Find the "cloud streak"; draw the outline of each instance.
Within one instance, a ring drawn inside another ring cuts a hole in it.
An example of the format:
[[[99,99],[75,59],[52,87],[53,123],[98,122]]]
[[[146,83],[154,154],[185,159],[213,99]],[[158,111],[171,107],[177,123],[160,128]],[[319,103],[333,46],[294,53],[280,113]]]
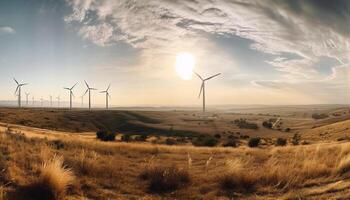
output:
[[[13,34],[17,32],[12,28],[7,26],[6,26],[2,27],[0,27],[0,35],[5,34]]]

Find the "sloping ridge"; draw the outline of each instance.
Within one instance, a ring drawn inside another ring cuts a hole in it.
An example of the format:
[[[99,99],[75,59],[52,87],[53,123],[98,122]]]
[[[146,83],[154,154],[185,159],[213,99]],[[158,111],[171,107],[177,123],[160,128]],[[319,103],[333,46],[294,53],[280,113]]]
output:
[[[346,120],[337,122],[326,125],[311,129],[306,130],[302,132],[302,137],[306,139],[316,139],[331,140],[335,140],[344,138],[349,137],[350,139],[350,118]]]

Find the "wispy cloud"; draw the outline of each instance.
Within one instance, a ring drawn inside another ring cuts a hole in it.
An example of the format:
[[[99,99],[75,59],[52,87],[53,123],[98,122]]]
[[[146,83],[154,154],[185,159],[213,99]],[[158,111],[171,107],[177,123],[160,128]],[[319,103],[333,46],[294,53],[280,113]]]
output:
[[[266,1],[254,0],[152,0],[145,1],[129,0],[66,0],[72,9],[72,13],[65,17],[66,23],[78,23],[79,34],[84,38],[100,46],[110,45],[116,42],[125,42],[136,48],[142,49],[150,54],[163,53],[171,53],[182,45],[195,46],[207,40],[205,34],[221,34],[238,36],[254,41],[250,48],[269,54],[280,56],[280,58],[266,61],[278,71],[286,74],[275,80],[258,80],[252,81],[257,85],[268,87],[290,86],[291,82],[311,85],[320,84],[325,87],[341,87],[340,81],[346,81],[338,77],[340,68],[335,68],[332,74],[327,77],[321,76],[315,67],[321,56],[337,59],[342,65],[341,70],[349,71],[350,41],[350,27],[348,23],[350,16],[350,2],[339,0],[330,1],[326,0],[311,0],[307,1],[295,0],[270,0]],[[282,58],[285,53],[296,55],[299,58]],[[299,84],[291,84],[295,87],[303,87]],[[329,83],[333,80],[336,84]]]
[[[13,34],[17,32],[12,28],[7,26],[6,26],[2,27],[0,27],[0,35],[3,34]]]

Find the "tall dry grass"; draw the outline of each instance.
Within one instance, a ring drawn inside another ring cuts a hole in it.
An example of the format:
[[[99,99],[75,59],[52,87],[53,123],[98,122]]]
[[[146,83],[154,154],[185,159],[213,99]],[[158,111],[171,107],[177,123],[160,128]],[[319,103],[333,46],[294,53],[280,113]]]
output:
[[[68,169],[63,166],[63,158],[56,156],[41,166],[39,178],[27,187],[28,193],[31,197],[38,199],[54,200],[63,198],[69,186],[71,186],[74,182],[75,178],[72,171]]]

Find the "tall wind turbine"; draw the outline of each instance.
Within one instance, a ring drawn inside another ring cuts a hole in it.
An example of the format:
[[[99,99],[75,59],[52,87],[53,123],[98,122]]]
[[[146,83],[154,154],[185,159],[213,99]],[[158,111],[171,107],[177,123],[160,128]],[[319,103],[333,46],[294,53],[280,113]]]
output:
[[[41,107],[43,107],[43,102],[44,100],[42,96],[40,99],[41,103]]]
[[[84,98],[85,94],[84,93],[81,97],[80,95],[81,101],[81,106],[83,109],[84,105]]]
[[[60,107],[60,100],[61,100],[60,96],[58,96],[56,97],[57,101],[57,106]]]
[[[85,83],[87,87],[87,89],[85,93],[84,94],[84,95],[88,93],[89,95],[89,111],[91,108],[91,90],[98,90],[95,88],[90,87],[86,81],[85,82]]]
[[[28,106],[28,98],[30,94],[30,93],[25,92],[27,93],[25,93],[26,97],[26,106]]]
[[[108,101],[110,97],[109,90],[111,85],[109,84],[108,88],[104,91],[99,92],[101,93],[105,93],[106,95],[106,108],[108,111],[109,107],[109,103],[108,105],[109,102]]]
[[[53,96],[52,95],[48,96],[50,97],[50,107],[52,107],[52,100]]]
[[[72,109],[72,98],[74,95],[72,91],[77,84],[77,82],[74,86],[73,84],[73,87],[69,88],[65,87],[64,89],[69,90],[70,94],[70,109]]]
[[[15,83],[16,81],[17,87],[15,93],[16,95],[18,91],[18,107],[21,107],[21,90],[22,86],[29,85],[27,83],[21,84],[14,78]]]
[[[202,93],[203,97],[202,95],[203,103],[203,114],[205,111],[205,85],[206,81],[207,81],[215,77],[220,75],[222,73],[219,73],[204,79],[197,73],[195,73],[201,80],[202,82],[200,90],[199,97],[199,99]]]
[[[32,103],[33,107],[35,103],[35,99],[33,95],[32,97]]]

